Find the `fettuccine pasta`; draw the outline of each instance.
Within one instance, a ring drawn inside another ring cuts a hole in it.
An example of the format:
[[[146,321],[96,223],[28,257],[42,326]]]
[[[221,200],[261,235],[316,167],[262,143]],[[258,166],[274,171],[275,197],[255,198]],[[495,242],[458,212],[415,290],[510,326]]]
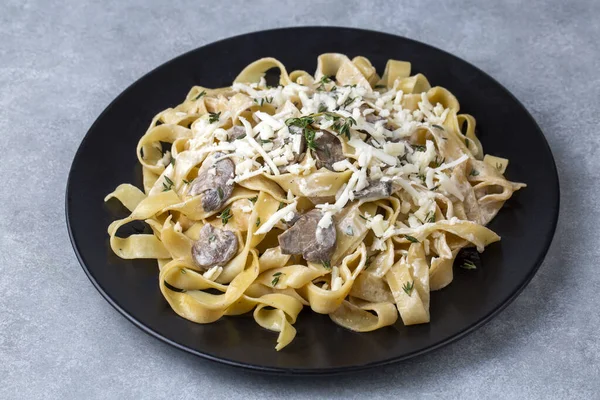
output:
[[[500,237],[485,227],[514,192],[526,185],[503,178],[509,160],[484,154],[472,116],[459,113],[459,101],[444,87],[432,87],[423,74],[412,75],[409,62],[389,60],[381,77],[366,57],[350,59],[343,54],[324,54],[318,57],[315,75],[300,70],[289,73],[284,65],[274,58],[263,58],[247,66],[229,87],[214,89],[194,86],[182,104],[156,114],[136,149],[143,172],[143,190],[123,183],[105,198],[117,198],[132,214],[109,225],[110,246],[117,256],[127,259],[157,259],[160,290],[175,313],[196,323],[211,323],[223,317],[251,313],[259,326],[278,333],[276,350],[286,347],[296,336],[294,324],[302,308],[329,315],[334,322],[353,331],[366,332],[394,324],[399,316],[405,325],[428,323],[431,291],[443,288],[453,280],[453,263],[460,249],[473,246],[480,252]],[[134,221],[144,221],[153,233],[118,237],[119,228]],[[268,87],[264,75],[270,69],[279,69],[279,85]]]

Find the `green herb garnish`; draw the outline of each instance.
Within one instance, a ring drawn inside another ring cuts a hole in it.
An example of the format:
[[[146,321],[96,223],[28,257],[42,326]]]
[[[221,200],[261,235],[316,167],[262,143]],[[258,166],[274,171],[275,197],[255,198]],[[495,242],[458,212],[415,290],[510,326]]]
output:
[[[256,196],[254,197],[248,198],[248,200],[254,204],[254,202],[255,204],[258,198],[258,196]]]
[[[327,110],[327,108],[325,104],[321,103],[319,106],[318,111],[319,113],[326,112]]]
[[[217,188],[217,193],[220,200],[223,200],[224,196],[224,194],[223,190],[219,185]]]
[[[255,224],[256,227],[260,226],[261,222],[261,221],[260,217],[258,217]]]
[[[169,177],[165,176],[164,176],[164,180],[167,182],[163,182],[163,193],[172,189],[174,185],[174,183]]]
[[[304,128],[304,134],[308,148],[312,150],[316,150],[317,149],[317,145],[315,141],[315,130],[312,129],[307,127],[308,128]]]
[[[210,112],[209,115],[209,123],[211,124],[217,122],[219,122],[220,117],[221,113],[222,112],[214,113]]]
[[[426,151],[426,146],[418,145],[413,145],[412,147],[414,151],[417,151],[422,152]]]
[[[206,92],[204,91],[200,92],[194,99],[194,101],[198,100],[199,99],[205,95],[206,95]]]
[[[278,283],[280,279],[281,276],[284,275],[282,272],[275,272],[277,273],[273,274],[272,286],[275,287]]]
[[[324,90],[324,86],[326,83],[330,83],[332,81],[330,77],[325,75],[325,76],[322,77],[319,82],[319,86],[315,89],[318,91],[322,91]]]
[[[350,137],[350,127],[354,125],[356,125],[356,121],[351,117],[346,118],[342,120],[342,119],[338,117],[338,118],[334,124],[332,125],[332,129],[337,132],[341,136],[345,136],[349,141]]]
[[[232,217],[231,211],[230,207],[228,207],[222,211],[218,216],[221,220],[224,227]]]
[[[469,175],[472,176],[478,176],[480,174],[479,171],[478,171],[474,169],[472,169]]]
[[[374,88],[376,89],[387,88],[387,86],[385,85],[377,84],[379,85],[375,85]]]
[[[346,107],[354,102],[356,98],[349,97],[345,100],[347,101],[344,101],[343,106]]]
[[[435,212],[431,211],[432,212],[428,213],[425,219],[425,222],[430,223],[435,223],[436,221],[436,219]]]
[[[303,117],[297,118],[290,118],[285,121],[286,126],[296,126],[301,128],[305,128],[311,124],[314,123],[314,119],[311,115]]]
[[[404,234],[406,235],[403,235],[407,240],[413,243],[419,243],[419,240],[414,237],[410,235]]]
[[[461,268],[469,270],[472,270],[477,268],[475,264],[471,261],[469,260],[465,260],[462,265],[460,265]]]
[[[435,160],[433,162],[433,168],[437,168],[443,164],[445,160],[445,158],[442,158],[440,159],[436,156]]]
[[[323,267],[326,269],[331,270],[331,265],[330,261],[323,260],[322,263]]]
[[[414,281],[412,282],[406,282],[402,287],[403,291],[409,296],[411,296],[411,294],[414,288]]]

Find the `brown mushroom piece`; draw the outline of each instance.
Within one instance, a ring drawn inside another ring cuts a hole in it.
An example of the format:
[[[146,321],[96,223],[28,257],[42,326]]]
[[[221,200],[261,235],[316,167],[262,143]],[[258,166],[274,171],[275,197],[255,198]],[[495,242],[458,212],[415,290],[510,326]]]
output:
[[[192,257],[195,263],[201,268],[206,270],[217,265],[223,265],[233,258],[237,252],[238,248],[238,240],[235,234],[230,230],[216,228],[208,223],[201,228],[198,240],[192,245]]]
[[[242,138],[246,135],[246,132],[245,127],[237,125],[233,126],[227,131],[228,135],[228,140],[231,141],[236,140]]]
[[[333,222],[328,228],[320,228],[318,224],[323,215],[320,210],[314,209],[302,215],[291,227],[279,235],[278,239],[282,254],[290,254],[294,255],[301,254],[306,261],[315,262],[322,262],[329,261],[335,249],[336,239],[336,230]]]
[[[378,115],[373,112],[370,113],[364,116],[366,122],[374,124],[375,123],[382,120],[383,120],[387,119]],[[365,104],[362,104],[359,108],[361,115],[362,115],[365,110],[370,109],[369,105]]]
[[[205,212],[209,212],[219,210],[231,195],[234,187],[233,183],[228,184],[228,181],[234,177],[234,172],[235,166],[232,160],[228,158],[222,159],[218,159],[226,154],[218,152],[205,159],[198,172],[198,177],[191,182],[188,194],[193,196],[202,195],[202,206]]]
[[[392,181],[382,181],[380,180],[372,182],[365,188],[359,191],[354,192],[354,199],[369,200],[375,200],[391,196],[392,192]]]
[[[345,159],[341,142],[338,137],[328,132],[320,131],[316,133],[314,141],[315,145],[315,149],[313,153],[316,159],[316,167],[319,169],[323,167],[333,171],[333,164],[337,162]],[[323,133],[320,136],[319,133]]]
[[[387,120],[387,118],[378,115],[373,112],[368,114],[364,117],[366,122],[373,124],[374,124],[380,121]],[[364,104],[359,107],[361,114],[365,110],[371,107],[367,106],[369,105]],[[384,128],[388,129],[389,130],[394,130],[393,125],[392,127],[388,121],[385,125],[384,123]]]

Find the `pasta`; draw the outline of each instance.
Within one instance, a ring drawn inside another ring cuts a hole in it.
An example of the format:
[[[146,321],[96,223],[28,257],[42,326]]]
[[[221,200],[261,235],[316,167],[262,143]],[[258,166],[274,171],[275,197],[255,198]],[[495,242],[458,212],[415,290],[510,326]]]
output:
[[[459,113],[459,101],[444,87],[432,87],[423,74],[412,75],[409,62],[389,60],[381,77],[367,58],[332,54],[319,55],[315,75],[299,70],[288,73],[285,66],[274,58],[262,58],[245,67],[230,87],[214,89],[194,86],[182,104],[156,114],[136,149],[143,172],[143,191],[129,184],[120,185],[104,199],[117,198],[132,214],[109,225],[110,246],[116,255],[125,259],[149,258],[158,260],[160,290],[176,314],[196,323],[211,323],[223,317],[251,313],[259,325],[278,334],[276,349],[281,350],[296,337],[294,323],[303,307],[328,316],[338,325],[362,333],[395,324],[399,316],[405,325],[429,323],[430,292],[444,288],[453,280],[453,263],[460,249],[473,246],[480,252],[500,237],[485,227],[514,192],[526,186],[503,178],[509,160],[484,154],[472,116]],[[118,229],[133,221],[144,221],[153,233],[117,237]],[[264,74],[271,69],[279,70],[279,85],[267,86]]]

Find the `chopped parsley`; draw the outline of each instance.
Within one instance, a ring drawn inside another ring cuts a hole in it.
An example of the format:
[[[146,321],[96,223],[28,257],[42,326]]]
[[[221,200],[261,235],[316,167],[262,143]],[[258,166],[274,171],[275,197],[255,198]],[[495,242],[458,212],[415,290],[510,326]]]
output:
[[[212,124],[212,123],[219,122],[220,117],[221,113],[221,112],[216,113],[210,112],[209,115],[209,123]]]
[[[255,197],[248,198],[249,201],[254,204],[254,202],[255,204],[258,198],[258,196],[253,196]]]
[[[322,263],[323,267],[326,269],[331,270],[331,265],[330,261],[323,260]]]
[[[441,159],[436,156],[435,160],[431,163],[433,163],[433,168],[437,168],[443,164],[445,160],[445,158],[441,158]]]
[[[217,193],[220,200],[223,200],[224,197],[224,193],[222,188],[220,187],[222,186],[218,186],[217,189]]]
[[[347,101],[344,101],[343,106],[346,107],[354,102],[356,98],[349,97],[345,100]]]
[[[419,243],[419,240],[414,237],[410,235],[404,234],[406,235],[403,235],[405,238],[406,239],[410,242],[415,243]]]
[[[172,189],[174,185],[174,183],[169,177],[165,176],[164,177],[165,182],[163,182],[163,193]]]
[[[221,220],[224,227],[232,217],[231,211],[230,207],[228,207],[222,211],[218,216]]]
[[[411,294],[414,288],[414,281],[410,282],[406,282],[402,287],[403,291],[409,296],[411,296]]]
[[[194,101],[195,101],[206,95],[206,93],[204,90],[198,94],[194,99]]]
[[[271,283],[274,288],[279,282],[281,276],[286,274],[281,272],[277,272],[272,275],[273,277],[273,281],[272,279]]]
[[[434,223],[436,222],[436,218],[435,213],[436,212],[432,211],[428,213],[425,219],[425,222],[430,223]]]
[[[316,89],[317,91],[321,91],[325,90],[325,89],[324,85],[333,81],[331,79],[330,77],[325,75],[320,79],[319,84]]]
[[[256,227],[260,226],[261,222],[261,221],[260,217],[258,217],[255,224]]]

